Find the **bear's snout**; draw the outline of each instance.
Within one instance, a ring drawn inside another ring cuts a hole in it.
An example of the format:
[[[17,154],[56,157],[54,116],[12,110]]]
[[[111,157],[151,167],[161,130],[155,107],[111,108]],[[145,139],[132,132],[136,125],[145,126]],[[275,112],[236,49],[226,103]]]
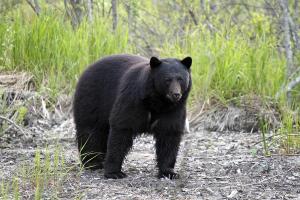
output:
[[[174,93],[173,92],[172,97],[175,101],[179,101],[182,95],[179,93]]]
[[[173,102],[178,102],[181,98],[182,96],[181,91],[181,87],[179,83],[175,81],[172,81],[171,85],[170,83],[169,91],[167,95],[167,99],[168,98]]]
[[[181,99],[182,95],[181,93],[171,93],[173,92],[170,93],[166,95],[168,99],[172,101],[173,102],[177,102]]]

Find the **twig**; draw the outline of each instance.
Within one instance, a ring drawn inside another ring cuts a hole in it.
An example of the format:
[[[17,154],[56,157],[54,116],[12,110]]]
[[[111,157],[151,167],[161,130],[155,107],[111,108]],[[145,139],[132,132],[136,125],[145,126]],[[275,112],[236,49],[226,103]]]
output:
[[[30,0],[26,0],[26,1],[36,14],[38,17],[40,13],[40,9],[39,6],[36,1],[34,2],[37,4],[36,7],[34,6]]]
[[[189,7],[186,1],[184,0],[183,2],[184,6],[186,6],[188,10],[188,12],[192,19],[193,22],[197,27],[198,23],[198,22],[194,13]]]
[[[26,0],[26,1],[29,5],[34,11],[36,14],[35,10],[35,7],[34,6],[30,0]]]
[[[35,11],[39,17],[41,10],[41,9],[39,5],[38,0],[34,0],[35,7]]]
[[[22,127],[18,126],[14,121],[10,120],[10,119],[3,116],[0,116],[0,119],[4,120],[8,122],[18,129],[19,129],[22,134],[27,138],[28,138],[28,134],[24,131]]]
[[[195,25],[198,25],[197,19],[196,19],[195,15],[191,9],[188,10],[191,17]]]
[[[205,106],[206,102],[204,102],[201,108],[201,109],[197,115],[190,120],[190,124],[192,124],[202,113]]]

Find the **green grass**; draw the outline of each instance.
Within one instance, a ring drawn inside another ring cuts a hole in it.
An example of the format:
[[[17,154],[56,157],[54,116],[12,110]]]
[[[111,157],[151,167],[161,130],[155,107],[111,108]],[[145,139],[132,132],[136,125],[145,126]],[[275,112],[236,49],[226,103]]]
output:
[[[69,166],[65,164],[65,160],[63,152],[61,146],[56,146],[53,152],[46,148],[42,151],[38,149],[35,152],[34,158],[31,163],[27,161],[19,166],[16,171],[12,174],[13,178],[0,181],[0,198],[5,200],[12,199],[20,199],[23,197],[19,194],[34,194],[33,196],[35,200],[43,199],[43,195],[46,193],[49,193],[47,197],[48,198],[58,199],[58,196],[63,188],[62,185],[67,182],[70,177],[70,171],[75,169],[77,166]],[[78,175],[82,169],[79,168]]]
[[[128,44],[128,37],[127,30],[121,27],[113,34],[109,29],[109,23],[100,19],[95,21],[92,26],[84,21],[75,32],[71,25],[63,20],[61,16],[55,16],[54,14],[44,15],[39,18],[35,17],[30,21],[24,21],[18,12],[15,16],[14,23],[10,23],[6,21],[0,22],[0,42],[2,45],[0,52],[0,69],[5,70],[14,70],[27,71],[33,73],[39,88],[55,95],[62,91],[69,92],[73,89],[79,75],[87,65],[106,55],[124,52],[132,52],[131,48]]]
[[[85,20],[75,31],[68,21],[63,20],[62,16],[55,13],[47,13],[39,17],[33,17],[28,20],[22,20],[21,12],[16,12],[14,22],[10,23],[6,21],[0,22],[0,43],[3,47],[0,51],[0,67],[5,70],[25,70],[33,73],[40,90],[46,90],[55,95],[62,91],[69,92],[73,89],[78,77],[84,68],[89,64],[105,55],[124,52],[131,53],[136,53],[132,44],[128,43],[127,27],[120,25],[115,34],[111,32],[110,21],[101,18],[96,20],[93,24],[88,24]],[[284,79],[285,60],[279,54],[276,48],[278,42],[276,38],[268,32],[268,28],[264,29],[257,25],[259,20],[253,20],[253,24],[249,27],[254,27],[252,31],[259,34],[251,38],[251,31],[247,29],[242,33],[236,28],[227,29],[226,24],[222,26],[218,33],[213,34],[205,27],[200,25],[192,30],[186,29],[186,35],[171,43],[167,41],[160,50],[161,57],[183,57],[189,55],[193,57],[192,75],[194,84],[191,100],[203,95],[208,98],[213,96],[223,101],[247,94],[273,97],[283,83]],[[269,26],[268,21],[263,21],[263,26]]]
[[[189,36],[185,37],[184,44],[180,41],[174,45],[166,44],[163,52],[167,52],[165,56],[172,56],[183,57],[186,55],[191,55],[193,59],[192,71],[193,79],[193,96],[205,96],[208,98],[215,97],[224,102],[240,96],[252,94],[264,97],[274,97],[279,88],[283,84],[284,78],[285,60],[279,55],[276,49],[277,41],[272,37],[260,37],[250,40],[247,36],[237,33],[234,29],[224,35],[220,34],[211,35],[208,31],[199,29]]]

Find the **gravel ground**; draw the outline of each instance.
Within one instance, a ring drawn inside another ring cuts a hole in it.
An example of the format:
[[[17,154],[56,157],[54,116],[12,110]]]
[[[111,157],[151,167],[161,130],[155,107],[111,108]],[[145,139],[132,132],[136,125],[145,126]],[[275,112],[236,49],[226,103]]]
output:
[[[103,171],[89,171],[81,170],[78,164],[78,154],[75,144],[75,135],[72,120],[69,119],[50,127],[45,128],[45,124],[41,120],[38,126],[30,129],[31,137],[27,139],[17,132],[0,137],[0,183],[10,183],[13,176],[19,180],[20,196],[24,199],[34,199],[35,191],[34,184],[23,177],[21,172],[22,166],[33,166],[34,156],[37,148],[45,150],[46,146],[51,155],[55,151],[57,144],[61,147],[65,160],[65,167],[72,170],[65,171],[64,175],[59,177],[58,186],[50,182],[44,187],[42,199],[141,199],[145,200],[162,199],[300,199],[300,156],[279,156],[263,157],[261,144],[255,145],[262,137],[257,133],[225,132],[210,132],[203,130],[197,130],[185,135],[183,139],[176,166],[176,171],[180,173],[181,179],[174,181],[156,178],[155,155],[153,138],[149,136],[142,136],[136,139],[132,150],[129,154],[123,166],[128,177],[121,180],[106,180],[103,176]],[[13,197],[12,191],[8,191],[8,199]],[[45,157],[43,152],[41,158]]]

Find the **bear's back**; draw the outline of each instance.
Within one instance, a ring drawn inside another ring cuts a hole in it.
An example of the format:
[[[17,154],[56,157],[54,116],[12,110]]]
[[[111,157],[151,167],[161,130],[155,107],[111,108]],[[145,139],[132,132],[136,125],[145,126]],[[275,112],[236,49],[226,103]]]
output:
[[[87,68],[80,78],[76,88],[74,99],[74,116],[76,125],[92,126],[98,121],[100,116],[102,124],[107,124],[110,112],[117,95],[118,89],[122,76],[134,66],[149,62],[146,58],[139,56],[132,55],[126,54],[120,54],[105,57],[98,61],[93,64]]]

